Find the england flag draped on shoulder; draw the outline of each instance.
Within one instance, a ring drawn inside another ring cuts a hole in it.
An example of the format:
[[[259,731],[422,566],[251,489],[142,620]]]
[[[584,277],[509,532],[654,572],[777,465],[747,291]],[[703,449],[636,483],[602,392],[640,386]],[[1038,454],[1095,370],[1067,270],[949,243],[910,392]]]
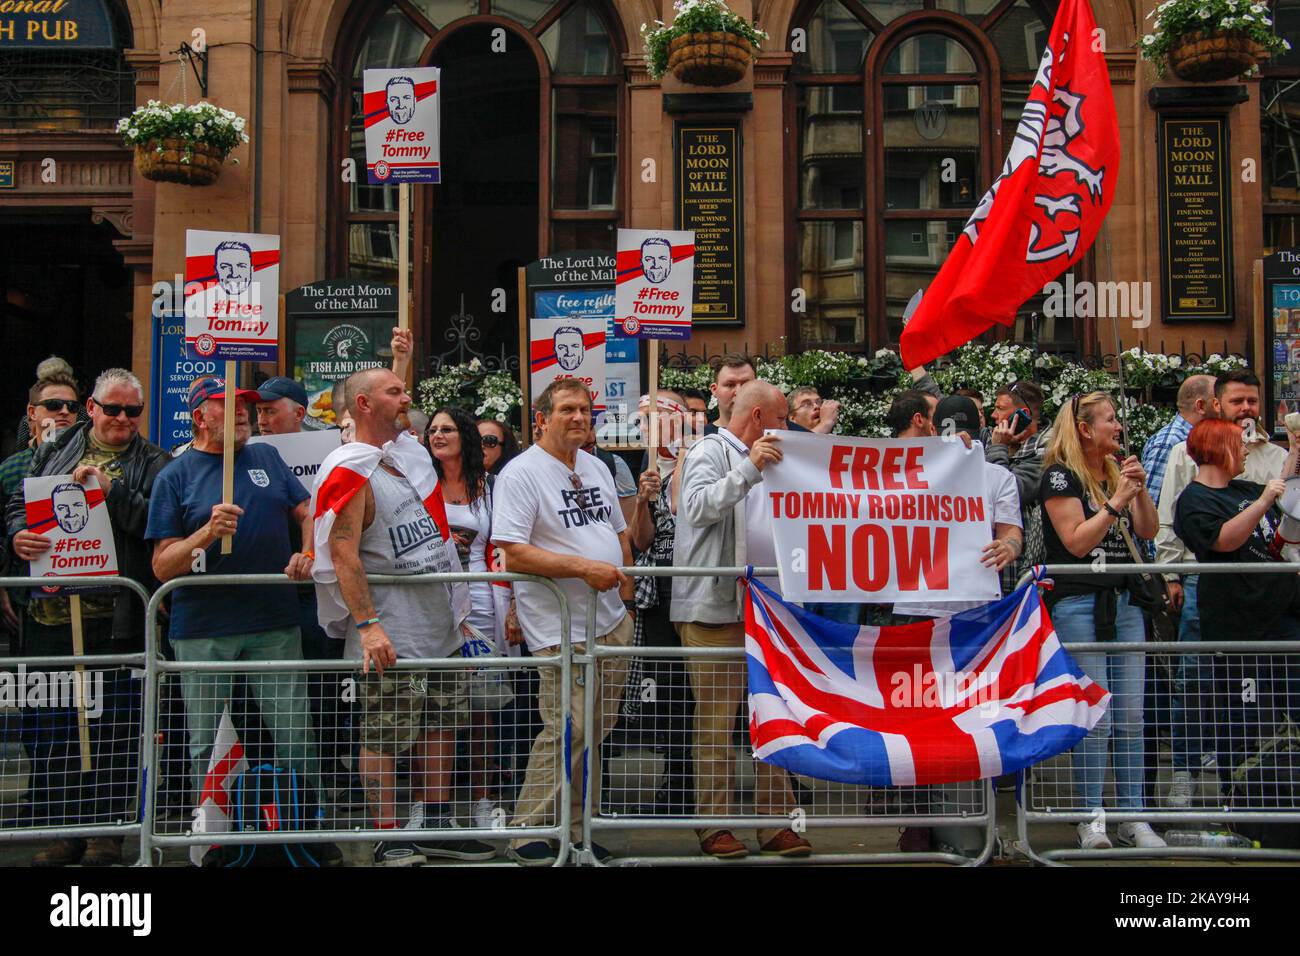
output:
[[[332,451],[321,464],[312,495],[315,555],[313,578],[317,585],[318,617],[322,626],[347,618],[348,611],[340,593],[330,551],[329,536],[337,516],[365,485],[381,462],[387,462],[404,476],[415,490],[442,537],[448,560],[447,572],[464,571],[451,535],[441,489],[429,454],[410,433],[402,432],[396,439],[379,447],[360,442],[347,443]],[[458,625],[468,617],[470,606],[469,592],[466,583],[451,584],[451,605]]]
[[[786,602],[759,582],[751,579],[745,606],[751,742],[757,758],[809,777],[872,786],[954,783],[1011,773],[1069,750],[1095,726],[1108,705],[1110,694],[1089,679],[1061,647],[1033,581],[995,603],[944,619],[891,627],[857,627],[827,620]]]

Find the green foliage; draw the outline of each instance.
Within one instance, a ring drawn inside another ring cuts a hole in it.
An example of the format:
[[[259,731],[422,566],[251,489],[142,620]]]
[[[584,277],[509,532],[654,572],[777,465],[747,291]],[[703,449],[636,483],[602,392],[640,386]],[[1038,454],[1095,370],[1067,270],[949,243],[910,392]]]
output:
[[[490,418],[507,425],[519,426],[522,406],[522,396],[517,380],[509,372],[487,372],[477,358],[467,363],[444,366],[434,375],[419,382],[416,389],[418,407],[428,414],[445,405],[462,407],[478,418]]]
[[[669,48],[673,39],[684,34],[706,32],[729,32],[745,38],[757,49],[768,39],[768,35],[728,8],[724,0],[676,0],[674,7],[676,14],[671,27],[656,19],[652,28],[643,22],[640,29],[646,49],[649,73],[653,79],[660,79],[668,69]]]
[[[119,120],[115,130],[123,136],[125,144],[133,147],[170,138],[181,139],[191,144],[205,144],[220,151],[223,157],[242,142],[247,143],[250,139],[244,132],[245,120],[232,111],[220,108],[206,102],[191,105],[179,104],[164,106],[158,100],[149,100],[146,105],[138,108],[128,117]],[[162,152],[161,144],[156,151]]]
[[[1187,35],[1198,32],[1210,33],[1221,32],[1247,37],[1276,54],[1291,50],[1291,42],[1276,35],[1267,5],[1255,0],[1164,0],[1146,18],[1154,19],[1153,32],[1142,37],[1139,45],[1143,57],[1153,62],[1160,77],[1166,76],[1169,55]]]

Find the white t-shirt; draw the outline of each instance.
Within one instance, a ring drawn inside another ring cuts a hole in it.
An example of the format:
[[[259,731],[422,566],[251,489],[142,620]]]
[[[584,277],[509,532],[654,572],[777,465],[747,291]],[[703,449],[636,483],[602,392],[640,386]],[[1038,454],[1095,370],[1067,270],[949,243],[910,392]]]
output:
[[[984,494],[992,532],[996,533],[996,524],[1007,524],[1022,528],[1019,497],[1015,478],[1010,471],[1001,465],[985,462]],[[982,606],[988,602],[972,601],[957,601],[947,602],[931,600],[926,603],[895,603],[894,613],[916,616],[935,617],[949,616],[964,610]],[[977,442],[969,453],[984,453]]]
[[[485,553],[490,529],[490,515],[487,499],[483,498],[477,501],[474,506],[446,503],[445,508],[449,525],[454,537],[467,538],[467,544],[463,545],[458,541],[457,546],[465,570],[471,572],[484,572],[488,570]],[[469,623],[490,638],[494,637],[496,628],[494,607],[491,592],[491,584],[484,582],[473,582],[468,585],[471,599],[471,609]]]
[[[621,566],[624,558],[618,535],[626,529],[612,477],[604,462],[582,451],[577,452],[574,472],[538,445],[534,445],[507,464],[495,483],[492,539],[496,544],[529,544],[553,552],[573,555]],[[547,587],[529,582],[516,582],[514,586],[517,614],[531,652],[559,645],[561,641],[560,615],[556,599]],[[580,577],[555,580],[567,601],[571,616],[571,641],[584,641],[589,587]],[[597,594],[596,636],[611,632],[628,614],[617,589]],[[581,488],[576,491],[571,476],[577,474]]]

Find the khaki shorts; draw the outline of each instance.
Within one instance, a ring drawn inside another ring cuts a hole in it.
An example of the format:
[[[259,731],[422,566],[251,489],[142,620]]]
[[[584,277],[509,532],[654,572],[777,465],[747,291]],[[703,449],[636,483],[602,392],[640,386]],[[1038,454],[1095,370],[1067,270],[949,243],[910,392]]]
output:
[[[361,746],[372,752],[393,756],[403,754],[427,731],[459,729],[469,725],[470,712],[468,675],[462,670],[392,672],[382,677],[374,672],[364,675],[360,684],[362,713],[360,724]]]

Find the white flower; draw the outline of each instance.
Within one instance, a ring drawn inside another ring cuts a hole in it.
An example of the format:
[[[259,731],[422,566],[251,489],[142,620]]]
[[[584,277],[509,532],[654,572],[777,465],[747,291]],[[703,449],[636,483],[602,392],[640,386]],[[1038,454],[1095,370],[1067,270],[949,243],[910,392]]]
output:
[[[1208,7],[1203,7],[1197,10],[1197,16],[1204,20],[1208,20],[1211,18],[1212,14]]]
[[[1257,3],[1255,3],[1250,6],[1250,12],[1254,14],[1262,14],[1266,12],[1266,8],[1262,5]]]
[[[131,139],[135,139],[140,135],[138,130],[134,129],[129,129],[131,130],[127,130],[126,135]]]
[[[1283,38],[1282,43],[1283,49],[1288,51],[1292,49],[1292,45],[1289,40]]]

